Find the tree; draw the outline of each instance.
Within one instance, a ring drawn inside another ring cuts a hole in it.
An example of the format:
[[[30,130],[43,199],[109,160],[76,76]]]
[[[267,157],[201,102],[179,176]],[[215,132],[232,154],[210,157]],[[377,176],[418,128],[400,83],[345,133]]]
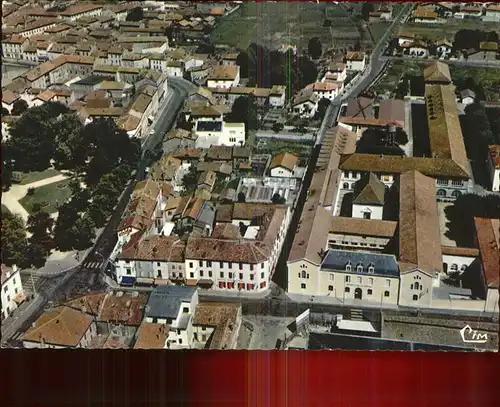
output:
[[[246,197],[244,193],[243,192],[239,192],[237,196],[237,201],[240,203],[245,203],[246,201]]]
[[[327,19],[324,19],[323,26],[324,27],[331,27],[332,23],[331,20]]]
[[[42,171],[50,167],[50,161],[55,155],[59,116],[67,112],[68,108],[59,103],[53,102],[49,102],[41,106],[32,107],[21,116],[12,126],[10,130],[11,137],[6,144],[7,144],[9,151],[15,170],[26,172],[33,171]]]
[[[9,110],[7,108],[3,107],[2,108],[2,114],[1,112],[2,117],[7,116],[11,115],[10,114]]]
[[[25,264],[26,256],[25,257],[27,245],[26,236],[26,231],[24,223],[20,216],[2,212],[1,227],[2,225],[1,248],[2,263],[8,266],[16,265],[22,268]]]
[[[33,245],[39,247],[33,253],[40,253],[45,257],[47,257],[53,247],[52,230],[54,225],[54,221],[47,212],[38,209],[28,216],[27,229],[32,235],[29,239],[29,246]]]
[[[278,133],[284,129],[284,124],[282,123],[275,122],[274,124],[273,122],[272,128],[275,133]]]
[[[182,181],[185,191],[186,194],[189,194],[196,189],[198,181],[199,176],[195,165],[193,164],[189,167],[189,171],[183,176]]]
[[[92,246],[93,240],[95,237],[95,229],[96,225],[89,215],[84,215],[77,219],[75,223],[73,232],[76,239],[73,248],[77,250],[83,250],[88,248]]]
[[[227,117],[227,122],[245,123],[247,132],[249,130],[256,130],[258,127],[258,116],[256,103],[255,98],[252,94],[248,96],[241,96],[236,99],[232,107],[231,113]]]
[[[328,108],[330,105],[330,100],[326,98],[321,98],[318,103],[318,109],[316,114],[316,118],[322,120],[324,117]]]
[[[276,205],[279,204],[284,204],[286,203],[286,199],[279,194],[277,193],[275,193],[272,197],[272,203]]]
[[[322,53],[322,45],[320,40],[318,37],[314,37],[309,40],[308,45],[308,52],[309,56],[313,59],[317,59],[321,57]]]
[[[363,3],[361,12],[362,16],[365,21],[369,21],[370,13],[376,10],[373,3],[369,2],[364,2],[366,3]]]
[[[28,102],[23,99],[17,99],[13,104],[12,110],[11,114],[14,116],[19,116],[26,112],[28,109]]]
[[[355,43],[353,47],[353,50],[356,51],[361,51],[361,43],[359,39],[355,42]]]
[[[62,251],[70,251],[73,247],[73,243],[75,239],[73,226],[78,218],[78,213],[71,201],[63,204],[59,207],[58,216],[53,229],[54,241],[55,247]]]
[[[83,125],[75,114],[66,114],[63,120],[57,121],[54,125],[54,130],[56,134],[56,147],[54,155],[54,159],[56,168],[73,169],[80,165],[84,164],[87,157],[79,157],[80,152],[79,148],[81,144]]]
[[[126,21],[131,21],[138,22],[144,19],[144,13],[142,7],[135,7],[128,13],[126,17]]]
[[[240,68],[240,74],[241,78],[248,78],[249,72],[249,56],[247,52],[243,51],[238,54],[236,61],[236,63]]]

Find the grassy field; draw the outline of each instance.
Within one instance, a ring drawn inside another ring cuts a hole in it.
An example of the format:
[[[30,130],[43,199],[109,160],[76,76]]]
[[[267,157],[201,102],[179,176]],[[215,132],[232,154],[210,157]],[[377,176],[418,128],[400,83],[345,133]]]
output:
[[[54,169],[47,169],[47,170],[40,172],[36,172],[22,173],[21,176],[21,181],[19,182],[21,185],[25,185],[45,179],[60,175],[60,172]]]
[[[36,204],[41,204],[43,210],[49,213],[57,212],[57,205],[65,202],[71,195],[71,191],[68,186],[69,180],[50,184],[35,189],[33,195],[27,195],[18,202],[30,213],[33,211],[33,206]]]
[[[450,71],[454,82],[464,82],[468,78],[472,78],[476,84],[480,86],[484,92],[485,100],[492,101],[500,101],[500,76],[498,68],[487,68],[467,67],[452,65],[450,65]]]
[[[4,213],[8,215],[9,213],[10,215],[10,212],[7,207],[3,204],[1,204],[1,214],[3,215]]]
[[[436,40],[445,38],[449,40],[453,40],[454,34],[461,29],[476,29],[486,31],[498,31],[498,23],[484,22],[477,20],[467,20],[449,19],[446,23],[433,25],[429,24],[413,23],[408,23],[401,26],[400,30],[416,34],[425,39],[432,40]]]
[[[214,43],[222,43],[234,46],[241,49],[246,49],[251,42],[258,42],[272,49],[278,48],[283,44],[293,44],[302,49],[307,46],[309,39],[318,36],[326,47],[338,31],[341,37],[350,32],[356,35],[357,30],[348,19],[345,12],[339,5],[325,3],[279,2],[264,2],[260,3],[250,2],[241,5],[240,9],[232,14],[221,19],[212,33],[211,38]],[[330,29],[322,26],[326,14],[335,20],[331,33]]]
[[[413,61],[408,61],[403,63],[401,62],[397,63],[393,62],[392,66],[387,70],[387,73],[381,80],[374,88],[374,89],[378,94],[382,94],[387,92],[391,93],[395,90],[397,86],[399,81],[404,74],[416,75],[421,74],[423,66],[422,64],[419,64]]]

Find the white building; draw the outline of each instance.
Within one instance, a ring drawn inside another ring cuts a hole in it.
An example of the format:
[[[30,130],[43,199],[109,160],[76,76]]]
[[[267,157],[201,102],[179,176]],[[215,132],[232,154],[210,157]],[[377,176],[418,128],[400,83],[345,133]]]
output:
[[[294,98],[292,102],[292,112],[298,115],[303,118],[313,118],[317,111],[320,98],[318,96],[312,89],[305,88],[298,93]]]
[[[77,4],[59,13],[59,18],[67,20],[72,22],[84,17],[98,17],[102,15],[103,7],[102,5],[84,4]]]
[[[284,152],[273,157],[270,164],[269,168],[271,177],[291,178],[297,175],[293,172],[296,170],[298,162],[298,158],[291,154]]]
[[[449,41],[445,39],[436,42],[436,53],[439,58],[442,59],[447,57],[450,56],[453,48],[453,44]]]
[[[193,318],[198,302],[198,293],[196,287],[169,285],[161,285],[156,287],[150,295],[148,302],[146,306],[144,323],[153,323],[166,324],[168,328],[166,340],[164,348],[173,349],[192,348],[194,344],[193,325]]]
[[[22,59],[21,57],[23,50],[25,46],[29,40],[23,36],[17,35],[12,35],[11,37],[6,39],[2,41],[2,54],[4,58],[8,58],[18,60]]]
[[[21,338],[24,348],[39,348],[44,349],[53,348],[57,349],[72,348],[89,348],[91,342],[97,335],[97,328],[93,317],[79,310],[64,306],[63,305],[43,313]]]
[[[7,319],[24,299],[24,293],[19,270],[14,264],[11,268],[1,264],[1,306],[2,312],[1,316],[2,320]]]
[[[218,65],[211,69],[208,76],[207,85],[208,88],[229,88],[234,86],[238,86],[240,79],[240,67],[237,65],[233,66],[225,65]]]
[[[391,255],[329,249],[324,255],[319,267],[309,267],[305,265],[300,266],[301,270],[289,274],[288,291],[292,293],[317,296],[327,296],[343,302],[347,301],[358,300],[360,304],[364,301],[382,306],[389,304],[394,305],[398,303],[399,291],[399,268],[395,256]]]
[[[357,51],[359,52],[348,52],[346,55],[345,59],[347,66],[347,70],[350,71],[364,71],[364,70],[366,66],[366,62],[367,58],[365,52],[361,52]]]
[[[494,22],[500,22],[500,5],[498,4],[489,4],[485,9],[485,14],[483,17],[483,21]]]
[[[245,123],[230,123],[222,121],[206,121],[198,120],[194,132],[197,138],[196,141],[196,148],[208,148],[211,146],[219,145],[228,146],[243,146],[245,143]]]
[[[382,220],[385,197],[385,191],[386,189],[384,183],[377,178],[372,172],[366,177],[362,178],[356,186],[353,197],[352,214],[352,218],[373,219]]]
[[[284,107],[285,105],[286,93],[286,86],[276,85],[274,85],[271,90],[270,94],[269,95],[269,105],[273,107]]]
[[[489,161],[488,159],[489,165],[490,173],[492,184],[492,191],[496,192],[500,191],[500,145],[490,145],[489,148]]]
[[[338,95],[341,88],[338,82],[325,81],[313,83],[307,86],[306,89],[311,89],[320,99],[324,98],[333,101]]]

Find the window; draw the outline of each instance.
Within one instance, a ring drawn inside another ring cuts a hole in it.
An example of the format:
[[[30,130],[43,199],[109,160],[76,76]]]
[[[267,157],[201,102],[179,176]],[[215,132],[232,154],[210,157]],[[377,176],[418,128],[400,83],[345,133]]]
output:
[[[247,290],[253,290],[254,288],[254,284],[249,284],[251,283],[247,284]]]
[[[331,285],[328,286],[328,291],[333,291],[333,286]]]
[[[239,273],[239,279],[242,280],[243,280],[243,273]]]
[[[192,271],[190,274],[190,278],[194,278],[194,274]]]
[[[391,283],[392,282],[388,279],[386,279],[385,287],[386,285],[386,287],[390,287]]]
[[[223,268],[223,262],[220,262],[220,268]]]
[[[5,294],[8,290],[8,288],[7,284],[4,288],[4,289]]]
[[[301,289],[306,289],[306,284],[304,283],[301,284]]]
[[[452,185],[455,186],[463,186],[463,181],[461,180],[452,180]]]
[[[176,273],[172,273],[172,277],[175,278],[176,278]]]
[[[194,340],[198,341],[196,340],[198,340],[197,333],[198,332],[194,332],[193,334]]]
[[[346,265],[346,271],[350,272],[352,268],[351,266],[351,262],[349,261]]]
[[[334,281],[334,275],[335,274],[331,273],[329,275],[329,281]]]
[[[202,342],[206,342],[206,335],[203,334],[202,337]]]
[[[128,268],[126,270],[126,275],[131,275],[131,270],[132,269]]]
[[[18,294],[18,288],[14,288],[16,289],[14,290],[16,295]]]
[[[345,287],[345,292],[348,293],[350,292],[350,287]]]
[[[157,262],[157,266],[161,266],[161,263],[159,262]]]
[[[307,276],[307,274],[305,270],[302,270],[301,274],[301,278],[306,278]]]
[[[455,272],[459,271],[458,270],[458,265],[456,264],[452,264],[450,268],[450,271]]]
[[[374,279],[372,278],[368,278],[368,283],[369,285],[373,285],[374,281]]]
[[[369,212],[363,212],[363,218],[366,219],[371,219],[371,213]]]
[[[200,272],[200,277],[203,277],[204,275],[204,274],[203,270],[200,270],[199,274]]]
[[[7,300],[9,303],[11,298],[10,295],[7,295]]]
[[[239,270],[243,270],[243,264],[241,263],[239,263]]]
[[[224,278],[224,272],[220,272],[220,278]]]
[[[179,338],[178,342],[179,340],[179,344],[182,344],[182,338]]]
[[[234,273],[230,272],[229,271],[228,276],[231,280],[233,278],[233,274]]]
[[[357,268],[357,272],[363,272],[363,265],[360,263],[358,263]]]
[[[264,276],[264,272],[261,272],[261,277],[263,280]]]
[[[368,272],[370,273],[374,273],[374,264],[372,263],[370,263],[368,267]],[[369,245],[372,246],[376,246],[374,245]]]
[[[219,282],[219,288],[225,288],[226,284],[225,282]]]
[[[253,271],[254,269],[254,268],[253,264],[250,264],[250,271]]]
[[[189,268],[193,268],[193,262],[189,262]]]
[[[437,182],[438,185],[448,185],[449,181],[447,180],[442,179],[438,179]]]
[[[386,297],[389,297],[390,295],[390,293],[387,289],[384,293],[385,298]]]
[[[345,278],[345,282],[348,283],[352,282],[351,281],[351,277],[350,276],[346,276]]]
[[[343,183],[343,189],[348,190],[349,188],[349,184],[347,183]]]
[[[189,308],[187,307],[183,307],[183,313],[188,313],[189,312]]]
[[[418,299],[418,295],[414,294],[416,295],[413,295],[412,299],[415,301],[419,300]]]
[[[362,277],[357,277],[357,283],[360,284],[362,283]]]
[[[232,262],[229,262],[228,265],[229,269],[232,269]]]
[[[212,277],[212,271],[209,270],[208,273],[209,277]]]
[[[250,280],[254,280],[254,274],[250,274]]]
[[[260,283],[260,288],[265,288],[266,286],[266,282],[265,281]]]
[[[203,266],[203,262],[201,259],[199,262],[199,266],[202,267]]]
[[[372,295],[372,291],[373,293],[372,289],[368,289],[367,292],[368,295]]]
[[[417,281],[414,285],[414,289],[417,290],[421,289],[420,288],[420,286],[418,282]]]
[[[207,267],[212,267],[212,262],[211,261],[207,261]]]

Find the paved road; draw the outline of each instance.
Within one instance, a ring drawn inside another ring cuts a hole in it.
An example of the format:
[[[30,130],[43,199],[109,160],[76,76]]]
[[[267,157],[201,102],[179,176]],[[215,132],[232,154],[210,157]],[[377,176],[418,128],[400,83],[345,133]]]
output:
[[[136,178],[131,181],[123,193],[109,221],[94,247],[83,261],[82,266],[51,280],[43,286],[35,302],[13,321],[9,324],[8,329],[2,329],[2,343],[4,343],[22,327],[26,325],[27,321],[38,314],[43,306],[51,301],[56,302],[78,292],[82,293],[93,288],[104,287],[98,278],[94,279],[94,275],[101,271],[113,249],[116,242],[116,228],[128,203],[130,195],[137,181],[144,179],[145,169],[150,163],[151,158],[145,153],[137,169]],[[190,91],[196,89],[195,85],[181,78],[169,79],[169,95],[167,95],[158,117],[155,127],[155,133],[148,138],[144,144],[144,151],[154,148],[162,140],[163,136],[173,125],[179,111]]]

